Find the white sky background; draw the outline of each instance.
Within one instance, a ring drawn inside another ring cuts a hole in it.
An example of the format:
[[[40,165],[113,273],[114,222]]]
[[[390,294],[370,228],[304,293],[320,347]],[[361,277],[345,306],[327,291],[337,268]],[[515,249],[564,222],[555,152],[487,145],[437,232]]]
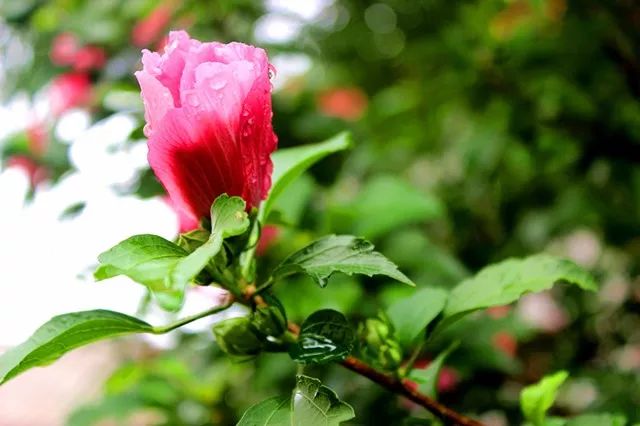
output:
[[[13,168],[0,171],[0,348],[14,345],[23,341],[40,325],[53,316],[61,313],[100,308],[134,314],[144,291],[143,287],[125,278],[116,278],[95,284],[91,275],[98,254],[131,235],[150,232],[171,239],[177,233],[177,222],[174,214],[162,199],[141,200],[133,196],[121,196],[115,192],[114,185],[126,183],[134,178],[136,171],[146,167],[146,141],[125,144],[137,122],[135,116],[119,113],[89,127],[89,118],[83,111],[75,110],[63,117],[56,127],[57,136],[69,143],[71,160],[75,169],[65,176],[54,186],[40,186],[32,201],[27,202],[28,179],[22,172]],[[257,24],[256,37],[261,42],[286,42],[297,35],[302,21],[314,19],[330,2],[326,0],[305,1],[289,0],[267,0],[269,11]],[[0,139],[27,126],[34,108],[38,113],[47,108],[44,104],[30,105],[25,97],[18,96],[9,104],[0,106]],[[279,73],[274,82],[276,91],[290,77],[304,73],[311,65],[309,58],[302,55],[287,55],[271,58]],[[215,295],[196,293],[189,296],[184,315],[210,306]],[[63,210],[78,202],[86,203],[85,209],[74,219],[59,220]],[[157,316],[150,321],[159,324],[165,321]]]

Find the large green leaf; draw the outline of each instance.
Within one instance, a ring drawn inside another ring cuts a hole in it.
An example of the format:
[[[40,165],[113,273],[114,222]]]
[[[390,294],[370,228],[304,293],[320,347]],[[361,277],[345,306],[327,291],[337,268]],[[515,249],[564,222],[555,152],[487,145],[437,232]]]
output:
[[[395,176],[383,175],[374,178],[366,183],[356,198],[346,208],[346,213],[353,218],[355,233],[371,238],[387,233],[403,225],[443,217],[445,210],[443,203],[432,194],[422,192]]]
[[[463,281],[452,290],[444,311],[445,317],[449,318],[483,308],[508,304],[515,301],[524,294],[530,292],[538,292],[552,287],[555,283],[560,281],[574,284],[586,290],[597,290],[597,284],[593,277],[586,271],[571,261],[544,254],[540,254],[521,259],[509,259],[487,267],[483,269],[473,277]]]
[[[213,333],[220,348],[229,355],[239,360],[249,359],[259,354],[264,346],[262,341],[255,331],[248,317],[237,317],[227,319],[216,323],[213,327]]]
[[[263,204],[260,210],[259,217],[261,221],[267,218],[269,213],[273,207],[275,201],[289,184],[301,175],[304,171],[323,158],[330,154],[344,150],[351,146],[350,133],[341,133],[326,141],[321,143],[277,150],[272,156],[274,167],[271,190],[267,199]]]
[[[145,322],[124,314],[105,310],[94,310],[66,314],[54,317],[42,326],[25,342],[9,350],[0,357],[0,384],[31,368],[50,364],[68,352],[76,348],[101,339],[135,333],[143,333],[154,332],[153,327]]]
[[[337,395],[329,388],[321,384],[320,380],[299,374],[296,378],[296,387],[293,394],[292,401],[292,412],[291,425],[296,426],[337,426],[342,422],[347,421],[355,417],[355,415],[352,407],[339,399]]]
[[[325,309],[316,312],[309,316],[303,323],[300,330],[298,341],[290,347],[289,352],[291,357],[298,362],[307,363],[324,363],[344,359],[353,350],[354,332],[347,320],[341,313],[330,309]]]
[[[276,280],[295,273],[305,273],[312,277],[321,287],[326,286],[328,278],[335,272],[342,272],[350,275],[355,274],[363,274],[368,276],[379,275],[384,275],[410,285],[414,285],[412,281],[398,270],[397,266],[381,254],[375,251],[373,244],[363,239],[348,235],[329,235],[294,253],[284,260],[273,272],[273,276]]]
[[[410,345],[426,327],[443,309],[446,303],[448,294],[445,290],[437,288],[423,288],[418,290],[410,296],[399,300],[389,307],[387,314],[393,326],[396,339],[405,347]]]
[[[245,201],[239,197],[230,197],[226,194],[221,194],[214,202],[211,207],[211,231],[208,240],[187,256],[177,262],[170,275],[170,282],[173,287],[184,288],[189,281],[194,279],[221,250],[224,239],[242,234],[247,231],[249,224],[248,216],[245,210]]]
[[[531,422],[536,426],[542,426],[544,423],[546,412],[552,406],[559,388],[568,377],[567,371],[560,371],[552,375],[546,376],[539,382],[533,385],[528,386],[521,391],[520,399],[522,411],[526,419]]]
[[[291,398],[287,396],[280,396],[267,399],[250,407],[244,414],[236,426],[291,426],[291,409],[290,404]]]
[[[95,271],[94,276],[98,281],[120,275],[124,275],[145,286],[153,293],[160,306],[168,310],[176,310],[181,307],[184,297],[184,289],[169,282],[167,278],[170,272],[179,260],[185,257],[188,253],[177,245],[159,236],[146,234],[133,236],[121,242],[112,248],[99,255],[98,259],[101,265]]]

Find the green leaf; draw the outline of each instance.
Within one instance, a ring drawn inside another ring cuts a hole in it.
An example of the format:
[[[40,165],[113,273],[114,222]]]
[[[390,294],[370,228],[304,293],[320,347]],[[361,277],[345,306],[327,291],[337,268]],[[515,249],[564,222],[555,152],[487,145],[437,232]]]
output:
[[[377,237],[404,225],[442,217],[445,211],[443,203],[433,195],[418,190],[402,180],[394,176],[379,176],[367,182],[360,193],[347,207],[347,212],[355,221],[354,225],[355,233],[371,238]]]
[[[173,243],[159,236],[146,234],[133,236],[121,242],[112,248],[99,255],[98,259],[101,264],[93,274],[97,281],[121,275],[127,276],[133,280],[148,287],[160,305],[165,309],[175,311],[181,307],[184,297],[184,289],[174,285],[167,280],[169,273],[179,260],[188,255],[185,250]]]
[[[53,318],[39,328],[28,340],[4,353],[0,358],[0,384],[31,368],[50,364],[68,352],[76,348],[102,339],[134,333],[144,333],[153,332],[153,327],[145,322],[124,314],[105,310],[93,310],[60,315]]]
[[[601,414],[585,414],[570,419],[566,421],[565,426],[624,426],[627,424],[627,420],[624,416],[605,413]]]
[[[325,363],[346,358],[353,348],[354,337],[354,333],[347,320],[341,313],[330,309],[325,309],[316,312],[309,316],[302,324],[298,340],[295,344],[291,345],[289,349],[290,356],[295,360],[302,363]]]
[[[395,336],[400,343],[406,347],[410,345],[434,318],[444,309],[447,299],[448,294],[445,290],[437,288],[423,288],[418,290],[409,297],[399,300],[388,308],[387,314],[395,330]]]
[[[329,235],[294,253],[284,260],[272,273],[275,280],[297,273],[305,273],[310,276],[322,287],[326,286],[329,277],[335,272],[342,272],[350,275],[355,274],[363,274],[368,276],[379,275],[384,275],[409,285],[414,285],[412,281],[397,269],[397,266],[381,254],[375,251],[373,244],[363,239],[348,235]]]
[[[239,359],[247,359],[259,354],[263,347],[263,343],[257,335],[255,334],[250,321],[247,317],[237,317],[218,322],[213,327],[213,331],[217,343],[224,352]]]
[[[463,281],[452,290],[444,311],[445,317],[449,318],[487,307],[505,305],[515,301],[524,294],[530,292],[538,292],[552,287],[555,283],[560,281],[574,284],[586,290],[597,290],[597,284],[593,277],[586,271],[571,261],[544,254],[540,254],[521,259],[511,258],[483,269],[473,277]]]
[[[355,413],[350,405],[340,400],[334,391],[327,387],[321,384],[320,380],[299,374],[296,378],[296,387],[293,394],[292,403],[292,414],[291,425],[296,426],[337,426],[342,422],[347,421],[355,417]]]
[[[459,342],[453,342],[447,349],[440,353],[432,363],[425,369],[413,369],[410,373],[409,378],[419,384],[418,390],[423,393],[433,398],[437,397],[437,385],[440,371],[447,357],[459,346]]]
[[[221,250],[223,242],[226,238],[241,235],[249,229],[249,220],[245,209],[246,205],[244,200],[238,196],[230,197],[226,194],[221,194],[214,202],[211,207],[211,222],[212,230],[208,240],[187,256],[175,264],[170,276],[171,286],[184,289],[188,282],[194,279]]]
[[[279,396],[265,400],[250,407],[244,414],[236,426],[291,426],[291,413],[290,402],[291,398],[288,396]]]
[[[526,419],[533,423],[536,426],[543,426],[547,410],[552,406],[557,394],[557,392],[560,387],[568,377],[567,371],[560,371],[552,375],[546,376],[539,382],[533,385],[528,386],[524,388],[520,396],[520,400],[522,411]]]
[[[274,167],[272,178],[272,186],[268,197],[262,205],[259,215],[259,220],[262,222],[267,218],[273,206],[275,201],[289,184],[290,184],[310,167],[323,158],[330,154],[344,150],[351,146],[350,133],[343,132],[328,140],[321,143],[277,150],[272,156]]]

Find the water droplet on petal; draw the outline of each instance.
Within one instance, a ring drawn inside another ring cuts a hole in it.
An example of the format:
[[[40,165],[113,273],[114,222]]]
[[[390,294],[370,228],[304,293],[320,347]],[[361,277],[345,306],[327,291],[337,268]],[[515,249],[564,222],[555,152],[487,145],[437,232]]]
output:
[[[275,68],[272,64],[269,64],[268,69],[269,78],[270,80],[276,77],[277,72]]]
[[[242,116],[244,117],[248,117],[249,115],[250,114],[248,109],[246,107],[244,110],[243,108]]]
[[[249,125],[253,125],[254,121],[254,118],[252,117],[250,117],[247,122],[248,122]]]
[[[211,79],[209,82],[209,87],[214,90],[220,90],[226,86],[227,82],[225,79]]]
[[[191,106],[195,108],[196,108],[200,105],[200,101],[198,97],[195,93],[191,93],[187,95],[187,103]]]
[[[150,125],[149,124],[145,124],[145,126],[143,128],[143,133],[146,137],[150,137],[151,131],[152,130]]]

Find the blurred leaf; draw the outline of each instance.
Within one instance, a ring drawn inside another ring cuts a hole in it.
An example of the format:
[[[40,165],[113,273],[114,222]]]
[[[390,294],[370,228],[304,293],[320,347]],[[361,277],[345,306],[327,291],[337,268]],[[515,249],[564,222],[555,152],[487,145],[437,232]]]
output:
[[[347,421],[355,417],[355,413],[350,405],[340,400],[334,391],[327,387],[321,384],[320,380],[310,377],[299,374],[296,378],[296,387],[293,394],[292,403],[292,413],[291,426],[338,426],[342,422]]]
[[[473,277],[465,280],[453,289],[450,295],[444,311],[445,318],[450,320],[475,310],[495,306],[505,305],[515,301],[524,294],[530,292],[537,292],[551,288],[557,282],[566,282],[576,285],[585,290],[597,290],[597,284],[594,278],[586,271],[571,261],[544,254],[540,254],[520,259],[512,258],[484,268]]]
[[[167,277],[177,262],[188,254],[185,250],[173,243],[161,237],[154,235],[145,234],[133,236],[121,242],[112,248],[97,257],[101,264],[95,271],[94,276],[97,281],[121,275],[125,275],[137,282],[146,286],[154,295],[160,306],[167,310],[174,311],[178,310],[182,305],[184,297],[184,289],[168,281]]]
[[[324,309],[316,312],[309,316],[302,324],[297,342],[291,345],[289,351],[291,358],[302,363],[314,363],[318,364],[345,359],[353,349],[354,333],[347,320],[342,313],[328,309]]]
[[[440,371],[447,357],[459,346],[459,342],[453,342],[447,349],[443,351],[432,361],[426,369],[412,369],[409,376],[410,379],[418,383],[418,390],[423,393],[433,398],[437,397],[437,387]]]
[[[53,318],[43,325],[25,342],[9,350],[0,356],[0,384],[4,383],[19,374],[34,367],[47,365],[55,361],[68,352],[76,348],[99,340],[128,334],[153,332],[153,327],[147,323],[125,314],[104,310],[93,310],[60,315]]]
[[[344,150],[351,146],[350,134],[346,133],[341,133],[327,141],[316,144],[278,150],[272,155],[272,159],[274,167],[271,190],[267,199],[263,204],[260,211],[259,216],[261,222],[267,218],[276,200],[284,190],[288,186],[306,170],[318,161],[330,154]]]
[[[394,328],[395,335],[398,340],[403,346],[408,347],[437,315],[444,309],[447,299],[448,294],[445,290],[437,288],[421,288],[410,296],[397,301],[387,309],[387,313]]]
[[[606,414],[584,414],[567,420],[564,426],[624,426],[628,423],[626,419],[623,415]]]
[[[230,197],[226,194],[221,194],[214,202],[211,207],[211,233],[208,240],[187,256],[177,262],[171,272],[169,282],[172,287],[184,289],[187,283],[196,277],[221,250],[223,242],[226,238],[243,234],[249,227],[249,220],[245,208],[245,201],[238,196]]]
[[[445,210],[443,203],[433,195],[419,191],[399,178],[392,176],[378,176],[367,182],[356,198],[345,208],[354,219],[354,232],[358,235],[362,235],[372,239],[396,229],[404,225],[442,217]]]
[[[213,326],[213,331],[216,341],[222,350],[228,354],[241,360],[253,357],[259,354],[263,347],[263,343],[253,330],[250,320],[246,317],[238,317],[224,320],[217,323]]]
[[[280,396],[267,399],[250,407],[244,414],[236,426],[291,426],[291,409],[290,404],[291,398],[287,396]]]
[[[330,235],[315,242],[288,257],[275,269],[272,275],[275,280],[297,273],[305,273],[312,277],[316,283],[322,287],[326,286],[329,278],[334,272],[342,272],[348,274],[363,274],[368,276],[379,275],[384,275],[409,285],[414,285],[412,281],[397,269],[395,265],[380,253],[374,251],[374,245],[363,239],[347,235]]]
[[[315,185],[313,179],[307,174],[303,174],[298,178],[293,180],[291,184],[287,186],[274,202],[271,213],[267,219],[267,223],[281,223],[285,225],[292,226],[298,225],[302,217],[305,208],[313,194]]]
[[[536,426],[543,426],[547,410],[553,405],[559,388],[569,376],[566,371],[560,371],[552,375],[546,376],[538,383],[525,387],[521,393],[520,400],[522,411],[526,419],[530,421]]]
[[[145,407],[145,403],[135,394],[122,394],[120,395],[110,395],[98,402],[90,405],[83,406],[73,411],[65,423],[66,426],[83,426],[99,424],[113,418],[123,422],[128,416]]]

